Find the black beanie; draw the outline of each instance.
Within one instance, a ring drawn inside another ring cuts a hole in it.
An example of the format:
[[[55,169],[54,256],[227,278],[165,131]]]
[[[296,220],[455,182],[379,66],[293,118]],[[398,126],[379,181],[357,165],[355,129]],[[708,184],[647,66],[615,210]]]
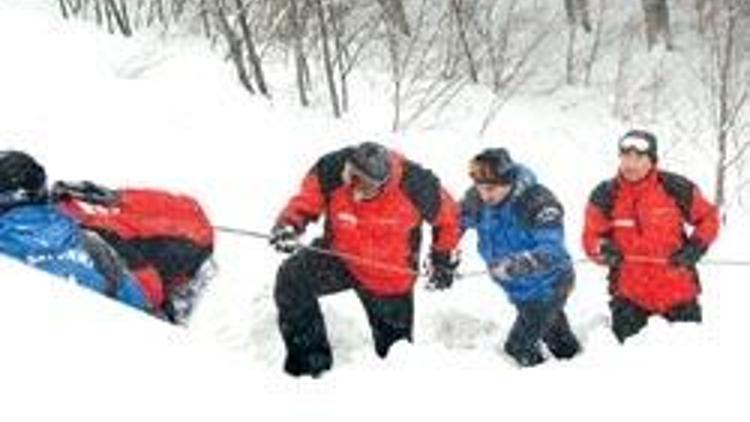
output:
[[[512,159],[508,151],[504,148],[489,148],[484,150],[473,158],[470,164],[470,177],[477,183],[510,184],[514,183],[517,165]]]
[[[36,160],[26,153],[18,151],[0,151],[0,192],[6,192],[23,191],[29,193],[35,193],[44,190],[46,183],[46,173],[44,169]]]

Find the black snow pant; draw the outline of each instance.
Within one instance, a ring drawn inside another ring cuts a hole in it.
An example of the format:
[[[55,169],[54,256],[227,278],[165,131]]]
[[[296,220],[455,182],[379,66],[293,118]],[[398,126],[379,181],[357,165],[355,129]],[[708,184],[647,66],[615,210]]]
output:
[[[412,292],[398,296],[380,297],[364,290],[360,287],[361,283],[352,275],[340,258],[308,249],[304,249],[291,256],[282,263],[277,274],[274,297],[278,312],[278,326],[286,347],[287,353],[284,368],[287,373],[297,376],[302,375],[316,376],[332,367],[333,359],[323,316],[319,304],[319,297],[350,289],[354,290],[364,307],[372,333],[376,354],[382,358],[386,357],[392,344],[401,339],[412,341],[413,313],[414,305]],[[321,242],[315,241],[315,245],[320,246]]]
[[[649,318],[654,314],[627,299],[619,296],[613,296],[609,303],[612,320],[612,330],[615,336],[620,343],[624,343],[626,339],[640,332],[647,324]],[[691,322],[700,323],[702,320],[702,309],[697,299],[686,303],[677,305],[666,312],[660,315],[670,322]]]
[[[521,366],[533,366],[541,363],[545,360],[540,348],[542,341],[557,359],[569,359],[579,353],[581,346],[570,327],[564,308],[574,280],[574,275],[568,275],[565,280],[559,284],[553,299],[542,301],[533,301],[516,304],[517,316],[504,347],[505,351]]]

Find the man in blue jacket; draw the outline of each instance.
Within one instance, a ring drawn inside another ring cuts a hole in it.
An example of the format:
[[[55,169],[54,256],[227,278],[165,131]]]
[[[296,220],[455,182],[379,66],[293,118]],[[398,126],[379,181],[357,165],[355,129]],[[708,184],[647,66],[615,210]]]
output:
[[[83,230],[73,221],[49,202],[45,170],[28,154],[18,151],[0,151],[0,254],[5,254],[44,271],[66,278],[73,278],[77,283],[142,310],[150,311],[148,300],[139,284],[127,270],[122,261],[109,245],[95,233]]]
[[[517,310],[518,314],[504,347],[505,351],[521,366],[533,366],[544,362],[544,356],[540,348],[542,341],[556,358],[571,358],[580,351],[580,345],[570,328],[564,309],[565,302],[573,286],[575,277],[570,257],[564,245],[563,207],[550,190],[537,182],[534,174],[527,168],[514,162],[505,148],[485,149],[470,161],[470,175],[475,185],[468,190],[461,204],[462,230],[476,229],[479,241],[478,248],[494,281],[502,287]]]

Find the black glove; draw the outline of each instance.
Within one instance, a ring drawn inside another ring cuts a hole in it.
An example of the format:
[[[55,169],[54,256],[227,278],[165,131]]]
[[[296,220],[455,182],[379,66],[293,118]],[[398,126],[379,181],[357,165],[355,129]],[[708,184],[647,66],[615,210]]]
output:
[[[599,249],[599,253],[604,264],[609,267],[612,268],[618,267],[623,261],[623,254],[615,244],[610,240],[604,240],[601,244]]]
[[[541,263],[529,252],[521,252],[516,254],[510,255],[502,259],[495,264],[491,266],[490,271],[495,277],[502,282],[507,282],[513,279],[532,273],[541,267]]]
[[[670,258],[670,262],[675,266],[689,268],[693,268],[706,252],[707,248],[694,239],[692,239],[673,254]]]
[[[288,224],[281,223],[274,226],[271,231],[271,235],[268,242],[279,252],[286,253],[293,253],[300,248],[301,245],[299,241],[300,232],[294,227]]]
[[[428,288],[433,289],[441,290],[450,288],[452,286],[455,276],[456,269],[459,264],[459,260],[457,256],[452,256],[451,252],[446,252],[433,250],[430,255],[431,274],[427,284]]]
[[[55,201],[62,200],[69,198],[73,198],[94,204],[103,205],[107,205],[112,204],[119,200],[119,194],[116,190],[107,188],[89,181],[73,182],[68,182],[58,181],[53,186],[51,192],[51,196]]]

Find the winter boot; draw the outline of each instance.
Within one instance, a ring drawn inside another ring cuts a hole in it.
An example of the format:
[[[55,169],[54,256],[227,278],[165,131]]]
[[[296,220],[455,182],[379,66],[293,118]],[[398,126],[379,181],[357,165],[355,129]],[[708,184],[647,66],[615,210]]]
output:
[[[313,352],[305,354],[291,354],[287,355],[284,365],[284,371],[293,376],[297,377],[307,375],[317,378],[321,376],[324,372],[331,369],[333,360],[330,352],[322,352]]]
[[[524,367],[530,367],[542,364],[545,360],[538,346],[536,347],[518,347],[513,343],[507,342],[504,347],[505,352],[514,359],[519,366]]]
[[[649,313],[636,305],[622,298],[613,298],[609,303],[612,319],[612,330],[615,336],[620,343],[624,343],[626,339],[640,332],[648,324]]]

